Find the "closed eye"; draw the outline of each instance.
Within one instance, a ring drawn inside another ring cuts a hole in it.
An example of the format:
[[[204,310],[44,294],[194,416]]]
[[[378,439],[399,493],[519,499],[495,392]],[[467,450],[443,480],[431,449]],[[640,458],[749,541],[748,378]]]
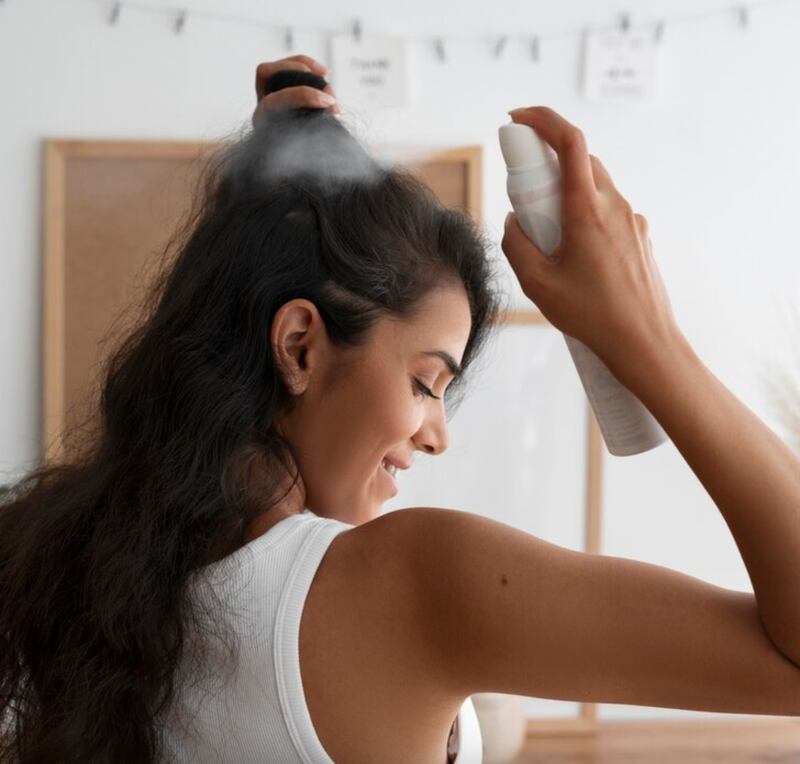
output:
[[[432,391],[419,380],[417,378],[413,378],[416,388],[423,394],[435,399],[439,400],[441,398],[433,394]]]

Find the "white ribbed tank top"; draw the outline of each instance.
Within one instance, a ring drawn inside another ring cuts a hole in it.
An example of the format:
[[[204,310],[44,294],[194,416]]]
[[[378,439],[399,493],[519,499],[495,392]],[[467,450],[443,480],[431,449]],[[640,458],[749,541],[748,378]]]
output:
[[[221,560],[203,569],[194,579],[192,592],[208,610],[211,625],[223,619],[222,626],[233,629],[239,642],[239,653],[231,664],[218,640],[208,647],[198,666],[191,662],[191,643],[176,678],[178,685],[176,700],[164,718],[164,742],[168,755],[179,764],[257,764],[335,764],[318,740],[305,700],[299,664],[299,626],[305,599],[315,574],[333,538],[355,526],[329,518],[319,517],[306,508],[302,514],[291,515],[272,526],[268,531]],[[448,742],[448,751],[456,755],[454,764],[481,764],[483,742],[474,706],[468,697],[459,711]],[[224,608],[221,613],[213,596],[220,597]]]

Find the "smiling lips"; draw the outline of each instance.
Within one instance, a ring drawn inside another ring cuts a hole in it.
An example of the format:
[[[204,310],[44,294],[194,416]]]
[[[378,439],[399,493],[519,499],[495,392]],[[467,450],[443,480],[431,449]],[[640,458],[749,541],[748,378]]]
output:
[[[390,463],[387,469],[387,463],[384,459],[384,461],[379,469],[388,477],[392,485],[393,489],[393,495],[395,495],[399,492],[399,488],[396,481],[393,472],[389,470],[397,469]]]
[[[383,463],[385,465],[393,466],[395,469],[393,474],[396,474],[396,470],[408,470],[412,466],[413,460],[411,460],[404,462],[400,459],[387,454],[384,458]]]
[[[410,468],[412,464],[412,460],[405,463],[392,456],[388,455],[382,460],[381,468],[389,477],[392,483],[394,490],[394,494],[397,494],[399,490],[396,480],[397,470],[406,470]]]

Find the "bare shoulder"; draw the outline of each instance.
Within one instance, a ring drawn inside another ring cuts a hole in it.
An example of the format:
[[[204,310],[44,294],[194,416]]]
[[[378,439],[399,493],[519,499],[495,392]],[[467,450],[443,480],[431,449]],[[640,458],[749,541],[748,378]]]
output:
[[[431,640],[425,638],[423,602],[416,588],[413,548],[418,519],[414,510],[392,512],[338,534],[332,541],[313,580],[305,604],[300,631],[300,660],[306,700],[319,739],[334,761],[443,761],[447,736],[459,707],[467,696],[451,690]]]
[[[407,615],[418,624],[406,634],[439,670],[439,679],[458,697],[480,692],[496,692],[583,702],[605,702],[735,713],[800,715],[800,669],[775,649],[763,627],[754,594],[722,588],[672,569],[632,559],[584,553],[557,545],[488,517],[453,509],[414,507],[385,514],[371,531],[380,537],[381,555],[393,561],[406,581]]]

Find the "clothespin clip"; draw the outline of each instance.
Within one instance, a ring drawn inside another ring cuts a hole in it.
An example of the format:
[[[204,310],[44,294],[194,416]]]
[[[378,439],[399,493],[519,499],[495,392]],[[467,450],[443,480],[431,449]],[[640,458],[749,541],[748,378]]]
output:
[[[530,51],[531,57],[533,61],[538,62],[540,57],[540,41],[538,35],[531,40],[530,47]]]
[[[745,29],[749,26],[749,9],[746,5],[741,5],[736,8],[736,12],[738,21],[740,28]]]
[[[186,22],[187,14],[186,10],[180,10],[177,15],[174,24],[174,32],[179,35],[182,32]]]
[[[119,18],[121,10],[121,2],[114,2],[108,16],[108,24],[112,25],[116,24]]]
[[[495,44],[493,54],[495,58],[499,58],[501,56],[506,44],[507,40],[507,36],[501,36]]]

